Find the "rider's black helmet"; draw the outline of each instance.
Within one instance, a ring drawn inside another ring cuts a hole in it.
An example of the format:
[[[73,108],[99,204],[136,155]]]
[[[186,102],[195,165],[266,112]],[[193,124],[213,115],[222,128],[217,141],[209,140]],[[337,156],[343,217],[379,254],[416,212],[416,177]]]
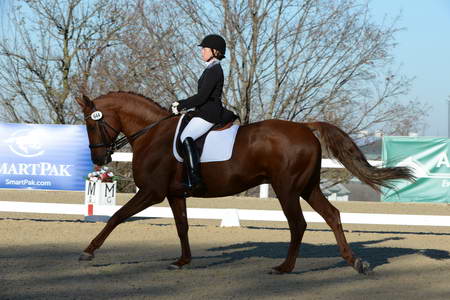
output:
[[[215,49],[220,52],[220,56],[216,57],[220,59],[225,58],[226,47],[226,43],[224,39],[219,35],[215,34],[210,34],[212,35],[207,35],[201,42],[198,46],[205,47],[213,49]]]

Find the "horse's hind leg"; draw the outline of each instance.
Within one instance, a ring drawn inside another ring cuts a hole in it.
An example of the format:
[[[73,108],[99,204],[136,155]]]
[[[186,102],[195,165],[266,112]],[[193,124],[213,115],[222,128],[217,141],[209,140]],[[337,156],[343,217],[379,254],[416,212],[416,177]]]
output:
[[[273,187],[286,217],[289,225],[291,237],[287,256],[285,260],[281,265],[274,267],[272,273],[280,274],[291,272],[295,266],[296,261],[299,251],[300,244],[307,226],[307,225],[301,210],[298,193],[288,190],[290,189],[285,187],[290,185],[285,184],[280,186],[274,185]]]
[[[185,265],[190,263],[191,259],[191,254],[188,236],[188,231],[189,227],[188,223],[186,207],[186,199],[179,197],[167,197],[172,210],[176,224],[178,235],[180,240],[182,253],[180,258],[169,266],[170,269],[180,269]]]
[[[333,231],[339,247],[341,255],[344,259],[360,273],[367,274],[370,270],[369,264],[358,257],[355,256],[347,242],[344,233],[342,225],[340,219],[340,213],[326,198],[323,194],[318,183],[314,187],[309,195],[302,195],[306,201],[310,204],[312,208],[318,212],[324,219]]]
[[[146,192],[141,188],[136,195],[132,198],[123,206],[110,218],[105,226],[101,232],[93,239],[89,245],[84,251],[79,258],[80,261],[87,260],[92,260],[94,257],[94,251],[98,249],[104,242],[109,235],[115,228],[117,226],[128,218],[134,215],[148,207],[154,204],[160,203],[164,200],[164,196],[153,192]]]

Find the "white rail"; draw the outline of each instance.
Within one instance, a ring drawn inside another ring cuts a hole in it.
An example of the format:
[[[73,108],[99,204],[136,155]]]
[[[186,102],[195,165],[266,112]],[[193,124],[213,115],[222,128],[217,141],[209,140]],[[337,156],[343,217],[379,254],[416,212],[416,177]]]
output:
[[[240,226],[240,221],[277,221],[286,222],[286,218],[281,210],[265,210],[231,209],[195,208],[188,208],[187,212],[189,219],[200,219],[221,220],[221,227]],[[386,214],[352,213],[341,213],[341,220],[343,224],[367,224],[390,225],[413,226],[450,226],[450,216],[424,215]],[[51,214],[88,215],[88,210],[87,205],[78,204],[43,203],[27,202],[0,201],[0,211],[5,212],[13,212]],[[150,207],[135,215],[135,217],[166,218],[173,218],[172,210],[168,207]],[[93,215],[98,216],[111,216],[122,206],[104,206],[96,205],[93,209]],[[307,222],[316,223],[324,223],[323,218],[315,212],[305,211],[303,214]]]

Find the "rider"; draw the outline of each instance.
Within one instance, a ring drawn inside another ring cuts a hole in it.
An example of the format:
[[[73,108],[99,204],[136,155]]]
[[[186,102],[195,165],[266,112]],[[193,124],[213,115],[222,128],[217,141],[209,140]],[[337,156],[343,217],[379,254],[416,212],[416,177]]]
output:
[[[222,116],[224,109],[222,105],[221,98],[224,81],[224,76],[220,61],[225,58],[226,46],[225,40],[218,34],[207,35],[200,43],[202,59],[208,64],[198,80],[198,90],[196,94],[186,99],[172,103],[172,113],[177,114],[183,110],[194,108],[193,117],[187,125],[181,134],[181,141],[183,145],[183,157],[187,170],[186,187],[190,190],[195,190],[203,187],[200,169],[200,159],[194,141],[201,136],[210,130],[214,125],[222,122]]]

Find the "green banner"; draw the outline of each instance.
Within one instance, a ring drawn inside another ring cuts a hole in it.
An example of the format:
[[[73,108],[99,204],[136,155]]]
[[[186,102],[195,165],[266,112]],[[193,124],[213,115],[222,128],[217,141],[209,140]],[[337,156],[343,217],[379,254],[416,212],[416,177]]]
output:
[[[382,159],[386,167],[403,166],[411,167],[417,179],[415,183],[410,183],[404,180],[394,181],[396,189],[392,190],[388,189],[383,189],[381,200],[388,202],[433,202],[450,203],[450,164],[449,160],[450,146],[450,140],[446,138],[420,137],[413,137],[389,136],[383,138]]]

